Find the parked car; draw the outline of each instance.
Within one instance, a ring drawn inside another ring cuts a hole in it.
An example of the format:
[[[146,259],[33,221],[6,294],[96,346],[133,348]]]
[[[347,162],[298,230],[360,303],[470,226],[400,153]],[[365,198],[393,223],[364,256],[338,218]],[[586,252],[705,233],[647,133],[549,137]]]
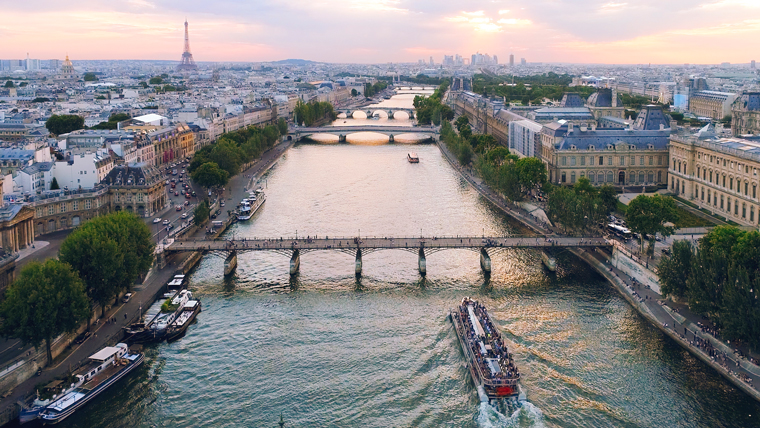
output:
[[[153,222],[154,224],[157,223],[161,222],[161,218],[159,217],[155,217],[157,218],[154,218]]]
[[[181,217],[182,219],[186,219],[188,217],[188,213],[186,212],[182,214]]]
[[[166,220],[163,220],[162,224],[164,225],[168,225],[170,223],[168,219],[164,219]]]
[[[181,211],[183,207],[183,205],[177,205],[176,210],[177,211]]]
[[[133,294],[131,293],[126,293],[123,298],[122,301],[125,303],[129,302]]]
[[[174,195],[177,196],[179,195],[179,192],[177,191],[175,191]]]

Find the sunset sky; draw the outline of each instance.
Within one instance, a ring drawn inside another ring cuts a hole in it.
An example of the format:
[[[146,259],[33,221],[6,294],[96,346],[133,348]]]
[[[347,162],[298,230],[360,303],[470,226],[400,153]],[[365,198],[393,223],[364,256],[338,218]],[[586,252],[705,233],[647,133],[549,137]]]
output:
[[[190,24],[190,43],[196,61],[265,61],[294,58],[328,62],[384,63],[414,61],[431,56],[439,63],[445,53],[468,56],[477,51],[500,56],[500,62],[506,62],[510,53],[534,62],[620,63],[746,63],[753,59],[760,60],[760,0],[536,0],[229,0],[79,0],[73,3],[57,0],[28,0],[17,2],[2,0],[0,29],[0,59],[25,58],[27,51],[33,59],[63,58],[67,53],[73,59],[151,59],[180,60],[185,16]]]

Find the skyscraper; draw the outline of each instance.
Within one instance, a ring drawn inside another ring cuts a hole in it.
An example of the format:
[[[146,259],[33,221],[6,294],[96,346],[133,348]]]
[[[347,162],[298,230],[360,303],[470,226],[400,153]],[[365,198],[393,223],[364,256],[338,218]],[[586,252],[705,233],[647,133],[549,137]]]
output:
[[[510,54],[509,59],[509,64],[510,66],[514,66],[514,55],[512,54]]]
[[[752,60],[750,66],[751,69],[754,70],[756,69],[756,61],[754,60]]]
[[[527,64],[527,63],[525,58],[521,58],[521,65],[523,65],[523,66]]]

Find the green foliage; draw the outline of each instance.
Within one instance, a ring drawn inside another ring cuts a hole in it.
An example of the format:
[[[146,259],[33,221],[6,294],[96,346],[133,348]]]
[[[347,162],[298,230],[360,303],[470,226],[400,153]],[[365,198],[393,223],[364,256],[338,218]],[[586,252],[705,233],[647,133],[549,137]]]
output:
[[[149,83],[152,85],[157,85],[162,83],[163,82],[163,78],[159,76],[156,76],[149,79]]]
[[[442,123],[441,134],[441,139],[457,158],[461,165],[466,166],[471,162],[473,152],[472,147],[467,139],[460,137],[462,136],[457,135],[450,123],[451,122],[446,121]]]
[[[359,94],[357,90],[356,89],[352,89],[351,91],[351,95],[352,97],[356,97]]]
[[[13,82],[14,81],[8,80],[5,83],[4,88],[14,88],[15,86]]]
[[[483,74],[476,74],[473,79],[473,93],[486,94],[505,98],[509,102],[519,102],[526,105],[531,101],[535,104],[541,103],[544,98],[559,101],[566,92],[579,92],[582,97],[586,98],[596,90],[591,87],[568,87],[572,80],[572,76],[566,74],[560,75],[550,72],[542,75],[524,76],[491,76]]]
[[[294,110],[294,117],[297,124],[302,125],[311,126],[317,122],[326,119],[331,121],[336,119],[337,115],[334,111],[332,104],[328,102],[317,102],[313,101],[308,103],[303,103],[299,101]]]
[[[443,96],[449,85],[449,81],[444,81],[435,91],[430,97],[415,96],[413,103],[416,110],[417,122],[422,125],[431,124],[439,125],[443,122],[451,121],[454,117],[454,113],[449,106],[442,104]]]
[[[144,88],[147,88],[148,87],[148,83],[144,81],[142,81],[138,83],[138,85]]]
[[[202,225],[210,216],[210,208],[207,200],[204,200],[195,208],[194,213],[194,223],[198,226]]]
[[[102,122],[92,127],[91,129],[114,130],[118,129],[118,123],[125,120],[130,119],[130,115],[123,113],[118,113],[110,116],[108,122]]]
[[[461,115],[463,116],[458,117],[454,124],[458,131],[461,132],[463,127],[466,125],[469,125],[469,118],[465,115]]]
[[[691,310],[696,313],[708,316],[721,330],[721,334],[727,339],[744,341],[756,349],[760,346],[760,231],[743,231],[731,226],[721,226],[715,228],[700,240],[697,252],[693,253],[690,245],[682,240],[673,245],[673,255],[663,258],[658,267],[658,274],[663,285],[663,291],[672,295],[686,297]]]
[[[379,81],[371,85],[369,83],[365,84],[365,89],[364,93],[365,97],[371,97],[376,94],[387,88],[388,84],[384,81]]]
[[[22,269],[19,276],[7,290],[5,294],[5,299],[0,306],[0,315],[2,319],[2,335],[8,337],[16,337],[26,344],[31,344],[37,347],[44,341],[46,346],[48,362],[52,362],[51,341],[62,333],[74,331],[90,314],[89,304],[82,281],[68,264],[54,259],[49,259],[43,263],[32,261]]]
[[[58,135],[65,134],[76,130],[84,128],[84,118],[76,115],[57,115],[53,114],[46,122],[46,127],[51,134]]]
[[[216,163],[219,168],[227,172],[228,178],[237,174],[241,165],[251,161],[276,144],[280,136],[279,125],[268,125],[263,128],[252,126],[232,132],[226,133],[219,137],[217,142],[196,152],[188,168],[188,172],[191,174],[204,164],[210,162]]]
[[[287,121],[283,118],[279,118],[278,122],[277,123],[277,127],[280,136],[283,136],[288,134],[288,126]]]
[[[50,190],[56,190],[60,189],[60,187],[56,177],[53,177],[52,182],[51,180]]]
[[[595,228],[604,223],[610,208],[604,202],[597,189],[591,186],[587,178],[583,177],[571,188],[564,186],[554,186],[548,194],[547,203],[547,213],[550,219],[561,224],[568,230],[576,232],[584,232]]]
[[[93,73],[92,72],[88,72],[84,74],[83,78],[85,82],[96,81],[98,80],[97,76]]]
[[[45,97],[37,97],[31,102],[34,103],[49,102],[50,100],[49,98]]]
[[[161,309],[160,309],[162,313],[174,313],[179,307],[178,303],[177,305],[172,304],[172,299],[168,299],[162,304]]]
[[[519,178],[519,182],[521,189],[521,193],[526,194],[538,189],[546,183],[547,179],[547,174],[546,167],[540,159],[533,157],[527,157],[519,159],[515,163],[516,172]]]
[[[668,236],[672,234],[674,230],[674,226],[665,226],[665,223],[674,223],[679,219],[674,200],[670,197],[656,194],[652,196],[640,195],[635,198],[629,203],[626,214],[627,225],[633,232],[642,234],[642,250],[643,248],[643,234],[650,235],[650,239],[654,239],[654,234],[659,233],[664,236]]]
[[[152,264],[154,246],[149,228],[141,219],[130,213],[122,211],[93,219],[78,228],[67,237],[62,244],[59,253],[59,259],[71,265],[84,281],[87,293],[93,303],[100,304],[103,309],[119,292],[130,288],[141,273],[147,271]]]
[[[680,240],[675,242],[672,246],[670,255],[664,256],[657,267],[657,270],[663,295],[669,295],[681,298],[685,296],[687,291],[687,281],[688,274],[691,270],[692,260],[694,256],[692,247],[690,242],[685,240]]]
[[[216,186],[223,186],[228,183],[229,177],[228,172],[222,169],[214,162],[206,162],[196,169],[191,174],[193,181],[202,186],[208,188]]]

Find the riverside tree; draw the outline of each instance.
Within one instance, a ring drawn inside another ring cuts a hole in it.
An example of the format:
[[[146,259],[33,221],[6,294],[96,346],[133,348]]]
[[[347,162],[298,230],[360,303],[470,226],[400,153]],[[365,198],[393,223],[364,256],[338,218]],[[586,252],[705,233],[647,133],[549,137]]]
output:
[[[44,341],[48,362],[52,362],[51,341],[62,333],[73,332],[91,313],[83,282],[69,264],[53,259],[49,259],[43,263],[31,262],[22,269],[17,280],[9,286],[5,294],[5,299],[0,306],[0,315],[2,319],[2,332],[4,336],[19,338],[24,343],[37,347]]]
[[[228,183],[229,176],[228,172],[219,168],[217,164],[213,162],[206,162],[190,174],[194,182],[204,187],[209,188],[216,186],[223,186]]]
[[[118,212],[90,220],[70,234],[64,241],[59,252],[59,258],[72,266],[85,283],[86,291],[93,304],[99,304],[103,312],[107,304],[118,295],[120,291],[129,289],[135,282],[141,273],[146,272],[152,263],[154,246],[148,226],[139,218],[129,212]]]
[[[626,211],[626,221],[629,227],[633,232],[641,234],[641,249],[643,252],[643,247],[644,235],[649,235],[650,243],[657,232],[664,236],[670,236],[673,232],[675,228],[672,224],[679,220],[674,200],[670,197],[655,194],[654,196],[639,195],[630,202]],[[653,253],[653,245],[650,244],[650,253]]]

